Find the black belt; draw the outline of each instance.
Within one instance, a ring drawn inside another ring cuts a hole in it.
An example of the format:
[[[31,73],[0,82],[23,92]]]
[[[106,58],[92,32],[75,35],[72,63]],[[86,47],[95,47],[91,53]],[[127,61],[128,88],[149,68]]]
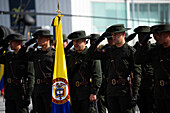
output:
[[[164,86],[170,85],[170,81],[162,80],[158,80],[160,81],[155,81],[155,85]]]
[[[36,84],[51,84],[52,82],[51,78],[45,78],[41,79],[36,79]]]
[[[112,79],[106,79],[107,82],[113,85],[119,84],[124,85],[128,82],[127,81],[126,79],[118,79],[120,80]]]
[[[79,82],[81,81],[76,81],[75,84],[76,87],[85,86],[83,85],[88,85],[89,82],[85,81]]]

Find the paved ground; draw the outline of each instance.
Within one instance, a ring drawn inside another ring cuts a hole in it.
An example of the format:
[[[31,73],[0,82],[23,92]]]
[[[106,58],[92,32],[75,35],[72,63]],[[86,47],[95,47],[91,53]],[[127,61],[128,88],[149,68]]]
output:
[[[4,96],[0,96],[0,113],[5,113],[5,103],[3,97]]]
[[[5,99],[4,101],[3,96],[0,96],[0,113],[5,113]],[[32,104],[29,105],[29,110],[33,109],[32,108]]]
[[[5,113],[5,103],[3,97],[4,96],[0,96],[0,113]],[[136,108],[136,112],[134,113],[140,113],[138,108]],[[30,104],[29,109],[30,111],[32,108],[32,104]]]

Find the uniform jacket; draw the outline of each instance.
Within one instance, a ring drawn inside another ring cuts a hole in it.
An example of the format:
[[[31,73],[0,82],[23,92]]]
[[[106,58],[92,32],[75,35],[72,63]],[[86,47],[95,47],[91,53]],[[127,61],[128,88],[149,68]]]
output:
[[[120,75],[122,78],[127,80],[127,77],[133,73],[133,78],[132,82],[133,86],[132,85],[133,93],[137,94],[140,86],[141,76],[141,66],[134,63],[134,55],[135,51],[134,48],[130,47],[126,42],[122,47],[118,48],[115,46],[110,46],[101,51],[96,51],[90,56],[94,59],[99,59],[106,60],[106,67],[108,71],[108,76],[107,78],[111,80],[114,79],[118,80],[119,79],[118,76],[115,71],[114,66],[115,64],[115,67],[117,71]],[[127,94],[130,94],[129,89],[130,89],[128,84],[124,85],[113,85],[109,83],[107,85],[107,90],[106,92],[107,96],[119,96]],[[114,62],[114,65],[113,64],[112,62]]]
[[[5,98],[8,99],[16,99],[20,98],[21,100],[21,97],[23,94],[29,96],[31,96],[33,89],[33,85],[30,84],[33,82],[33,71],[31,67],[33,66],[33,64],[25,59],[26,58],[25,54],[24,54],[19,51],[16,55],[14,52],[8,52],[2,55],[0,55],[0,62],[1,64],[5,64],[5,81],[4,79],[5,85]],[[26,86],[24,92],[22,87],[21,80],[23,78],[25,86]],[[10,79],[14,79],[17,81],[14,83],[10,83]]]
[[[35,51],[30,51],[32,52],[28,53],[29,59],[31,62],[32,60],[34,64],[35,76],[35,84],[34,93],[38,93],[49,92],[51,93],[52,79],[53,74],[54,62],[55,49],[54,49],[51,47],[50,47],[45,51],[40,50],[42,49],[38,49]],[[44,83],[37,84],[37,79],[44,79],[46,76],[49,81],[49,83],[48,84]]]
[[[142,74],[141,79],[142,77],[140,89],[151,89],[152,91],[154,84],[154,69],[151,63],[152,62],[145,62],[141,64],[142,73],[140,74]],[[154,44],[148,43],[146,46],[149,48],[151,48],[155,46]],[[134,47],[136,50],[139,45],[139,43],[136,43],[134,46]]]
[[[169,81],[170,81],[170,47],[167,48],[163,48],[163,46],[159,45],[158,46],[151,48],[150,49],[146,47],[139,47],[137,51],[135,59],[136,63],[138,63],[151,62],[154,68],[155,72],[155,82],[158,81],[162,80]],[[157,98],[168,99],[166,98],[170,99],[170,85],[165,86],[155,85],[154,92],[156,98]]]
[[[78,53],[75,51],[68,55],[67,57],[68,61],[67,65],[68,71],[69,80],[70,88],[70,94],[72,99],[77,100],[89,99],[90,94],[94,94],[96,95],[98,91],[102,81],[101,65],[99,60],[85,60],[85,56],[87,49],[87,47],[83,52],[79,53]],[[82,74],[84,78],[88,83],[88,85],[85,85],[78,87],[75,86],[76,81],[78,81],[82,82],[83,80],[81,74],[80,76],[80,72]],[[90,76],[92,79],[92,83],[90,83]]]

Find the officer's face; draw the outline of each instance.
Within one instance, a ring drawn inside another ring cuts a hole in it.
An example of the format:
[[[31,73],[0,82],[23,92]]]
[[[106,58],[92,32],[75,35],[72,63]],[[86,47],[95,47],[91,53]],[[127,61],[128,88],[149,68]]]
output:
[[[78,52],[82,52],[85,48],[86,43],[86,39],[80,39],[76,40],[73,40],[74,49]]]
[[[157,43],[159,44],[163,44],[164,38],[163,39],[164,35],[165,34],[160,33],[156,33],[157,35]]]
[[[47,45],[50,44],[50,38],[48,37],[38,37],[38,46],[41,46],[42,47]]]
[[[161,38],[163,41],[163,45],[168,45],[169,47],[170,43],[170,32],[162,32],[161,34]]]
[[[120,32],[116,33],[112,33],[112,38],[115,38],[115,44],[120,44],[124,42],[125,32]]]
[[[16,49],[20,48],[21,44],[21,41],[10,40],[9,42],[10,44],[9,43],[11,50],[18,50]]]
[[[153,36],[156,41],[156,43],[160,44],[159,43],[160,34],[159,33],[154,33]]]
[[[108,44],[111,45],[115,45],[115,37],[110,37],[112,38],[107,38]]]

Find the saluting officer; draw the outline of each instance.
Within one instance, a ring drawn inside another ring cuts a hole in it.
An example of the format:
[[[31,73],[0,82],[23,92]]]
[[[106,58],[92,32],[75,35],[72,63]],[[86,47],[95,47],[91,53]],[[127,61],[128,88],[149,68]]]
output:
[[[125,41],[125,32],[130,28],[124,28],[124,24],[116,24],[118,25],[113,25],[106,29],[106,32],[102,34],[100,38],[90,47],[88,53],[87,51],[87,56],[92,58],[95,59],[101,59],[106,60],[106,67],[108,67],[108,71],[107,86],[106,92],[108,108],[108,112],[111,113],[132,113],[132,107],[136,105],[137,100],[137,96],[140,84],[141,78],[141,70],[140,65],[136,65],[134,62],[134,49],[128,45]],[[94,51],[96,46],[103,40],[104,40],[105,34],[106,36],[108,32],[112,34],[112,38],[115,38],[115,46],[111,46],[104,51],[102,52]],[[131,77],[134,77],[132,79],[131,81]],[[133,76],[132,75],[133,72]]]
[[[101,113],[106,113],[106,109],[105,96],[105,84],[104,77],[105,79],[104,75],[105,65],[102,65],[104,61],[101,61],[102,73],[102,83],[98,93],[97,102],[98,108],[98,112]],[[100,35],[98,34],[91,34],[89,35],[85,38],[90,39],[90,44],[94,44],[92,43],[100,37]],[[100,49],[99,44],[96,49],[99,51],[101,51],[101,47]]]
[[[52,85],[52,80],[54,64],[54,59],[55,49],[50,46],[50,36],[51,38],[50,32],[51,31],[47,30],[39,29],[41,30],[37,30],[33,35],[33,36],[38,38],[38,46],[42,47],[41,48],[36,50],[37,51],[30,51],[29,56],[29,60],[32,61],[33,61],[34,65],[35,74],[35,78],[34,95],[34,108],[35,112],[42,113],[50,113],[51,111],[51,107],[52,93],[51,89]]]
[[[22,35],[18,33],[14,33],[7,36],[6,39],[9,40],[9,43],[11,50],[15,51],[13,52],[9,51],[2,55],[0,55],[0,62],[1,64],[5,64],[6,73],[5,78],[5,100],[6,98],[5,105],[5,112],[8,113],[28,113],[28,106],[30,103],[30,97],[32,93],[33,87],[34,86],[29,83],[31,83],[33,79],[33,75],[31,67],[32,67],[32,64],[26,60],[25,59],[26,56],[20,51],[22,42],[23,41],[27,39],[24,39]]]
[[[141,63],[142,72],[141,87],[140,85],[139,94],[138,105],[140,112],[141,113],[154,113],[156,112],[154,99],[153,96],[154,79],[154,71],[153,67],[150,62],[146,62],[142,64]],[[138,42],[140,42],[145,38],[146,38],[147,35],[149,40],[150,34],[149,35],[150,31],[150,27],[148,26],[138,26],[138,27],[134,29],[134,31],[137,35],[138,33],[138,38],[139,40],[134,46],[135,50],[139,45],[139,43]],[[146,47],[149,48],[153,47],[153,45],[148,41],[146,41],[145,44]]]
[[[170,59],[170,25],[159,25],[153,29],[155,30],[151,31],[157,33],[158,35],[157,39],[159,46],[157,46],[153,48],[148,48],[143,45],[140,44],[141,47],[139,47],[136,53],[136,63],[140,63],[151,62],[154,68],[155,72],[155,78],[154,95],[156,104],[157,112],[160,113],[170,113],[170,106],[169,108],[170,102]]]
[[[68,36],[68,39],[73,40],[73,43],[75,51],[74,51],[67,55],[68,61],[67,65],[68,71],[69,80],[70,92],[71,99],[73,112],[76,113],[89,113],[90,106],[90,102],[96,101],[97,97],[97,94],[102,81],[102,79],[101,66],[100,61],[92,60],[86,60],[85,56],[87,51],[86,42],[85,35],[86,37],[85,31],[75,31]]]

